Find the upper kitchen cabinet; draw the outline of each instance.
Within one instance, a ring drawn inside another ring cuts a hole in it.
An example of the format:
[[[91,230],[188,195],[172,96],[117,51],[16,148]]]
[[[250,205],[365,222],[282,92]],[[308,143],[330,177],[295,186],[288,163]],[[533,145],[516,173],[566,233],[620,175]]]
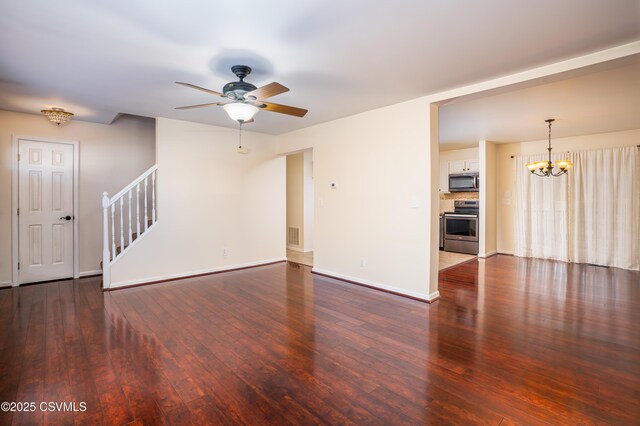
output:
[[[471,160],[458,160],[449,162],[449,174],[463,173],[474,172],[479,172],[480,167],[479,160],[475,159]]]
[[[475,159],[477,160],[467,160],[467,171],[470,172],[479,172],[480,170],[480,165],[479,160]]]
[[[466,160],[455,160],[457,161],[452,161],[448,162],[448,170],[449,174],[462,173],[466,172],[467,162]]]

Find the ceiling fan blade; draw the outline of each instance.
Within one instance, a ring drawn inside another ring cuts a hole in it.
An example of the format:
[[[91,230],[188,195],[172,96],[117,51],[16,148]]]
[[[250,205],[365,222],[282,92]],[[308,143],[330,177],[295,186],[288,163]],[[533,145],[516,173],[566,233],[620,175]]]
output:
[[[298,117],[304,117],[308,110],[300,108],[267,102],[260,102],[255,106],[258,106],[265,110],[275,112],[281,113]]]
[[[183,110],[197,108],[213,106],[222,105],[229,103],[230,102],[217,102],[215,103],[209,103],[193,105],[177,107],[175,109]]]
[[[249,96],[254,97],[259,100],[265,99],[286,92],[290,89],[276,82],[271,83],[256,89],[247,93],[245,97]]]
[[[225,95],[215,91],[198,86],[189,83],[181,82],[176,82],[174,83],[178,84],[198,90],[203,91],[211,94],[223,97],[225,97]]]

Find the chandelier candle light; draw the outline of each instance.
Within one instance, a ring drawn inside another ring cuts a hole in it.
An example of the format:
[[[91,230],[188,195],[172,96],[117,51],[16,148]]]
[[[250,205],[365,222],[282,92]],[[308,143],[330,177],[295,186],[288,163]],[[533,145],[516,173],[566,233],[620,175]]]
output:
[[[75,114],[68,112],[61,108],[52,108],[50,109],[41,110],[41,113],[46,116],[48,120],[52,123],[59,125],[66,122],[70,120],[70,118]]]
[[[552,177],[560,176],[567,173],[570,168],[573,167],[573,163],[568,160],[558,160],[555,165],[554,164],[551,159],[551,153],[552,149],[551,144],[551,126],[555,119],[548,119],[544,121],[548,123],[549,131],[548,141],[549,139],[548,150],[549,156],[548,161],[541,161],[529,163],[526,166],[533,175],[544,177],[554,176]],[[560,170],[554,173],[554,166]]]

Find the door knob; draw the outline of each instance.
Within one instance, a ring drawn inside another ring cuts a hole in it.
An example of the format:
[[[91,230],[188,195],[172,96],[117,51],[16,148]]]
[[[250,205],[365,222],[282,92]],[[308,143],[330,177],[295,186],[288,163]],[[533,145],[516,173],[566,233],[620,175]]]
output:
[[[65,220],[69,221],[73,218],[69,215],[62,217],[60,217],[61,220]]]

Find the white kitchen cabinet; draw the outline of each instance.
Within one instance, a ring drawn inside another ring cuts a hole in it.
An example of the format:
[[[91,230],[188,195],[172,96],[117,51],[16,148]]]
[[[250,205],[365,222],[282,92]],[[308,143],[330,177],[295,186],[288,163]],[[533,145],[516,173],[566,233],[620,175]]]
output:
[[[449,173],[453,174],[458,173],[479,172],[479,160],[475,159],[471,160],[458,160],[449,162]]]
[[[467,161],[465,160],[458,160],[454,161],[450,161],[449,164],[448,169],[450,174],[463,173],[466,171],[467,165]]]
[[[479,172],[480,170],[480,165],[479,160],[467,160],[467,172]]]

